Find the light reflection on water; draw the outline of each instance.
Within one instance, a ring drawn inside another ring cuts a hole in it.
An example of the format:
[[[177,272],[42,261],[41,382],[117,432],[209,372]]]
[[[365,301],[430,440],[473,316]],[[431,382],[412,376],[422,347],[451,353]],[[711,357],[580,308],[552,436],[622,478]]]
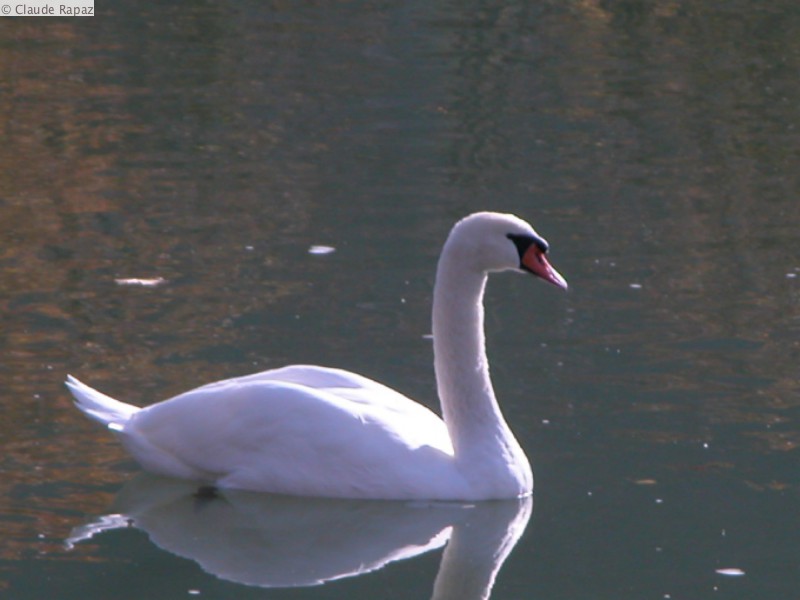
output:
[[[169,575],[156,567],[165,556],[132,532],[109,532],[66,553],[61,544],[72,528],[103,512],[135,469],[111,439],[72,410],[61,383],[66,372],[78,373],[113,395],[143,405],[209,380],[298,361],[328,364],[362,372],[436,406],[428,334],[432,268],[451,222],[474,209],[510,210],[530,219],[552,244],[553,262],[572,284],[565,298],[513,276],[491,281],[486,309],[493,377],[506,414],[533,461],[538,485],[532,525],[500,573],[492,597],[705,596],[715,588],[735,598],[795,593],[797,543],[791,534],[796,502],[800,265],[798,183],[798,41],[794,6],[736,1],[721,9],[708,3],[517,3],[433,6],[261,6],[117,6],[115,20],[3,20],[0,101],[6,123],[0,173],[2,356],[0,521],[6,536],[1,580],[15,597],[83,597],[100,572],[113,574],[102,585],[127,587],[150,597],[201,587],[226,597],[259,592],[213,581],[177,559],[168,559]],[[359,579],[323,586],[308,595],[428,595],[439,561],[422,556]],[[115,279],[165,279],[158,287],[118,285]],[[746,576],[724,581],[715,570],[741,567]],[[312,246],[335,247],[331,255],[308,254]]]

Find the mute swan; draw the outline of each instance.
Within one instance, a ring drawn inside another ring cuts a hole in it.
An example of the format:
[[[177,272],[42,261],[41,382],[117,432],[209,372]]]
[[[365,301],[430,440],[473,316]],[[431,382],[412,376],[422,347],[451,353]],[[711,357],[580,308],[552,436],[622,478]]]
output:
[[[566,290],[567,282],[546,260],[547,242],[527,223],[513,215],[483,212],[464,217],[452,228],[439,259],[435,283],[432,320],[435,372],[443,420],[428,409],[378,382],[344,370],[306,365],[294,365],[208,384],[143,409],[114,400],[69,376],[66,383],[80,409],[91,418],[106,425],[146,471],[218,487],[306,496],[384,499],[475,500],[511,498],[530,494],[533,484],[530,464],[501,414],[490,380],[483,328],[483,294],[489,271],[524,270]]]

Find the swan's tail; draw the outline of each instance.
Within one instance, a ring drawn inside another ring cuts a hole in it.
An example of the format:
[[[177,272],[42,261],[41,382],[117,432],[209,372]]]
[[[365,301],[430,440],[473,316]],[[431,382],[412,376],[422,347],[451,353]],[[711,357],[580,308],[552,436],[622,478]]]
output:
[[[115,430],[122,430],[124,424],[141,408],[115,400],[84,384],[69,374],[66,383],[75,400],[76,406],[89,417]]]

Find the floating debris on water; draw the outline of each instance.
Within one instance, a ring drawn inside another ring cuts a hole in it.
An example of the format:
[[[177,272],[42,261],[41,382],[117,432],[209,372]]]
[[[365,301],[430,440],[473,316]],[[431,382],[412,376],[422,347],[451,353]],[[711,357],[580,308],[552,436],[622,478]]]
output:
[[[745,571],[741,569],[737,568],[724,568],[722,569],[717,569],[715,572],[718,574],[728,576],[745,576]]]
[[[114,280],[117,285],[124,286],[156,287],[162,285],[168,281],[160,276],[155,278],[118,278]]]
[[[313,245],[308,249],[309,254],[318,255],[324,255],[329,254],[335,252],[335,247],[323,245]]]

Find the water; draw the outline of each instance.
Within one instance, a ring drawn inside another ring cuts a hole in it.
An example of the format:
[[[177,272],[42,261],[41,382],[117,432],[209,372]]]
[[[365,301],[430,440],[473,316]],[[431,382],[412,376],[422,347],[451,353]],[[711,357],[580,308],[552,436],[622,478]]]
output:
[[[492,376],[506,415],[534,464],[536,487],[531,520],[488,517],[494,533],[514,530],[520,538],[495,577],[491,598],[710,598],[792,597],[798,587],[797,501],[800,322],[800,205],[798,199],[800,15],[792,2],[635,2],[274,4],[118,3],[91,20],[3,19],[0,83],[4,143],[0,146],[1,320],[0,588],[6,597],[419,598],[458,592],[440,582],[462,582],[478,597],[486,590],[461,574],[485,575],[492,536],[457,538],[486,515],[469,507],[406,507],[358,520],[364,540],[383,547],[362,560],[371,571],[311,587],[265,589],[266,577],[292,556],[294,533],[273,534],[269,519],[284,510],[328,524],[332,549],[357,536],[325,503],[271,499],[192,499],[156,482],[141,484],[135,466],[109,436],[73,410],[61,382],[68,371],[129,402],[147,404],[206,381],[297,361],[355,369],[436,407],[428,332],[434,260],[452,221],[475,209],[507,210],[529,219],[552,243],[552,261],[572,284],[568,294],[512,274],[493,278],[486,302]],[[226,576],[202,550],[209,547],[261,565],[260,578]],[[68,548],[64,542],[108,514],[137,513],[137,527],[105,530]],[[289,574],[334,568],[352,553],[340,549],[284,568]],[[431,518],[409,546],[372,532]],[[440,570],[441,547],[453,531],[452,554]],[[165,280],[158,286],[132,285],[129,278]],[[461,555],[481,568],[452,569]],[[179,545],[202,534],[209,543]],[[356,503],[344,512],[375,512]]]

